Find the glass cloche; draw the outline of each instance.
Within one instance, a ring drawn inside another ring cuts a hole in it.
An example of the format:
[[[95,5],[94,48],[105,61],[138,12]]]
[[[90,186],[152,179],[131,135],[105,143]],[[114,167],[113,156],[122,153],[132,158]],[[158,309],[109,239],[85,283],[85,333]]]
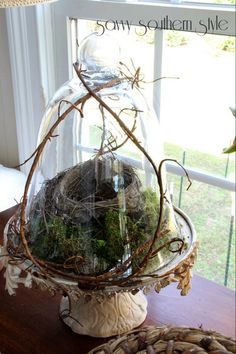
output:
[[[173,260],[188,242],[180,231],[169,195],[165,177],[165,171],[159,167],[163,160],[163,148],[158,120],[152,108],[149,107],[134,78],[120,70],[119,46],[106,35],[100,37],[93,33],[83,41],[80,48],[79,63],[76,67],[78,76],[63,85],[56,93],[48,105],[41,124],[37,145],[45,145],[33,174],[26,207],[25,236],[30,250],[35,259],[39,260],[62,274],[77,276],[89,276],[96,277],[110,273],[110,279],[125,279],[135,274],[145,276],[153,274]],[[50,137],[46,143],[44,137]]]

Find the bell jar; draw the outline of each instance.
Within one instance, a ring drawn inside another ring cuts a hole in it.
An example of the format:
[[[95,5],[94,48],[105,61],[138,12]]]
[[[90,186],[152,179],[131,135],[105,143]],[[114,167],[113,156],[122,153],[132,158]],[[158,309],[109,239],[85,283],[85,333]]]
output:
[[[122,71],[119,45],[107,35],[100,37],[94,33],[83,40],[80,49],[79,61],[75,66],[76,76],[60,88],[49,103],[42,121],[38,138],[38,144],[42,151],[35,167],[27,200],[25,234],[30,251],[34,257],[61,274],[83,277],[91,276],[97,279],[104,274],[114,275],[115,279],[124,279],[136,274],[140,276],[152,274],[170,262],[184,247],[186,241],[180,231],[168,192],[165,175],[165,170],[160,168],[163,161],[163,148],[159,124],[153,109],[149,106],[138,86],[137,78]]]

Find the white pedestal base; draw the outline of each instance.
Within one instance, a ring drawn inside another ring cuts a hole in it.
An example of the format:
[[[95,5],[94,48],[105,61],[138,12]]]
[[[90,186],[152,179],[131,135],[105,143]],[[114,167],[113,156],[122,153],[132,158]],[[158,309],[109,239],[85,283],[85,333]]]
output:
[[[76,302],[70,297],[71,305],[71,311],[70,316],[63,318],[63,314],[67,314],[69,307],[69,302],[68,297],[63,297],[61,301],[60,310],[62,314],[63,321],[75,332],[81,334],[96,337],[107,337],[120,334],[129,331],[138,326],[145,320],[147,313],[147,300],[140,290],[135,296],[128,292],[117,293],[110,298],[106,298],[103,302],[98,302],[94,296],[89,302],[82,295]]]

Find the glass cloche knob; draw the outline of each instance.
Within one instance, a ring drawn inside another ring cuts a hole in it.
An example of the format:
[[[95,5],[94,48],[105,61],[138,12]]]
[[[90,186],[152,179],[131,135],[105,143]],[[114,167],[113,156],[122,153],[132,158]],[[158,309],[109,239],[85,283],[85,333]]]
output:
[[[86,37],[81,43],[79,53],[79,62],[88,70],[98,71],[102,69],[102,68],[111,69],[117,68],[120,60],[121,50],[119,44],[115,39],[110,36],[106,34],[100,36],[96,33]]]

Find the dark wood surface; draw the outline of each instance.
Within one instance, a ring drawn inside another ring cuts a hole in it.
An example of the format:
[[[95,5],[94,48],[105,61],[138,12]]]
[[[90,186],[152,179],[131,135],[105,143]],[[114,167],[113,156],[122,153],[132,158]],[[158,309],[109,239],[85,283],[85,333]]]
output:
[[[58,316],[58,309],[60,301],[60,296],[51,297],[48,293],[42,292],[39,290],[28,289],[21,287],[17,290],[17,296],[9,296],[5,289],[5,283],[2,270],[0,274],[0,354],[51,354],[55,353],[60,354],[85,354],[91,349],[107,340],[93,338],[76,334],[69,328],[61,322]],[[228,289],[198,276],[194,276],[192,282],[192,288],[188,296],[184,297],[180,296],[179,292],[176,288],[176,284],[171,285],[162,290],[160,294],[151,293],[147,296],[148,300],[148,315],[144,325],[164,325],[168,324],[177,325],[183,325],[197,327],[201,326],[205,329],[209,329],[214,330],[231,337],[235,337],[235,299],[234,292]],[[14,207],[10,210],[0,213],[0,238],[5,224],[14,211]]]

